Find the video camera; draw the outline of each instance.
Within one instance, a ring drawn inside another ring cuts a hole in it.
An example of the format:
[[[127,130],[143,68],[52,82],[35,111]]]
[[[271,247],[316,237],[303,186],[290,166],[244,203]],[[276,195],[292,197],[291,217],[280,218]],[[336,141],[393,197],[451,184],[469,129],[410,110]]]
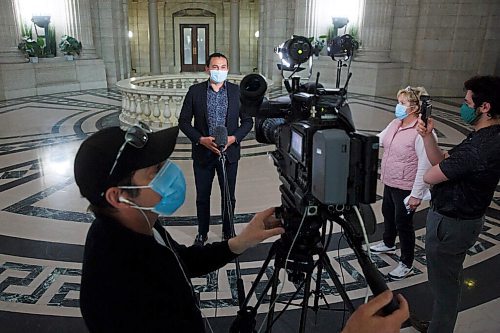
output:
[[[289,95],[270,100],[264,97],[267,86],[265,79],[257,74],[250,74],[243,78],[240,85],[241,110],[255,117],[255,128],[257,142],[275,144],[277,149],[271,154],[279,173],[281,182],[282,207],[292,221],[297,220],[289,216],[303,216],[305,209],[308,216],[312,215],[338,211],[348,206],[374,203],[376,198],[378,158],[378,137],[358,132],[355,129],[347,99],[347,84],[342,88],[327,89],[318,83],[319,72],[315,83],[300,84],[300,77],[291,77],[291,83],[285,79]],[[282,70],[293,70],[309,59],[312,51],[311,45],[306,37],[294,36],[275,51],[281,52],[280,59],[286,62]],[[346,49],[353,50],[350,35],[339,37],[341,47],[332,50],[332,58],[337,52],[345,53]],[[293,223],[287,223],[285,230],[292,233],[296,231]],[[347,55],[353,56],[350,50]],[[374,230],[374,224],[370,229]]]
[[[282,184],[280,188],[282,205],[274,213],[283,221],[285,232],[271,247],[268,255],[240,309],[230,331],[239,333],[254,332],[256,312],[271,287],[270,306],[267,316],[267,329],[272,328],[280,269],[286,269],[290,281],[303,288],[302,308],[299,331],[304,332],[310,294],[314,295],[314,312],[319,309],[322,269],[327,271],[343,301],[346,310],[354,313],[354,307],[326,254],[332,233],[326,234],[326,221],[336,222],[342,227],[345,238],[357,257],[367,283],[376,296],[388,288],[383,277],[362,248],[362,242],[375,231],[375,217],[369,204],[376,201],[379,138],[356,131],[347,99],[347,88],[350,72],[343,88],[339,87],[342,61],[350,59],[353,51],[352,38],[345,35],[330,43],[338,46],[328,49],[333,61],[337,55],[344,59],[338,60],[336,88],[326,89],[319,82],[319,72],[314,83],[300,84],[300,78],[292,76],[303,68],[299,66],[311,58],[312,48],[309,39],[296,35],[275,49],[281,60],[280,69],[289,95],[270,100],[264,97],[267,87],[265,79],[257,74],[250,74],[244,77],[240,84],[240,110],[256,118],[255,125],[257,142],[273,144],[277,147],[271,154]],[[259,296],[255,306],[248,306],[273,256],[275,260],[273,274]],[[394,299],[382,309],[387,315],[398,308],[398,302]],[[316,287],[314,292],[310,292],[311,276],[317,268]],[[293,72],[286,80],[283,74],[284,70]]]

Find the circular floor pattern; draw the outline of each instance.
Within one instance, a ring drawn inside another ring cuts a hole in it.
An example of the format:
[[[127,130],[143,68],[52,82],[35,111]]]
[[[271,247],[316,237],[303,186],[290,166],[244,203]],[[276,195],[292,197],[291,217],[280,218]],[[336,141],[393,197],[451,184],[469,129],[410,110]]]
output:
[[[119,91],[98,89],[33,97],[0,102],[0,319],[5,332],[36,327],[38,332],[61,331],[86,332],[78,306],[82,254],[86,232],[93,217],[86,211],[86,202],[80,197],[72,175],[72,162],[77,149],[83,139],[100,128],[116,125],[121,103]],[[236,231],[240,230],[255,212],[280,204],[278,175],[268,156],[275,147],[256,142],[253,131],[244,139],[237,184]],[[465,288],[461,310],[473,308],[499,298],[500,291],[498,287],[500,238],[500,198],[497,191],[487,214],[487,220],[479,240],[467,253],[465,274],[471,288]],[[216,332],[226,331],[238,309],[236,297],[235,266],[232,262],[219,271],[192,281],[200,296],[202,309]],[[431,299],[426,283],[425,236],[426,205],[415,214],[416,242],[415,273],[403,281],[388,281],[389,288],[404,293],[418,317],[429,319]],[[174,238],[183,244],[190,244],[196,234],[194,183],[190,157],[190,144],[185,137],[180,137],[172,157],[185,172],[188,184],[187,201],[174,217],[162,221]],[[339,225],[334,225],[328,257],[350,297],[357,304],[364,295],[366,284],[356,258],[343,237]],[[377,134],[393,117],[394,100],[354,94],[348,100],[357,130]],[[434,111],[440,144],[446,150],[461,141],[471,129],[461,123],[456,106],[460,98],[435,100]],[[250,250],[240,257],[243,279],[247,293],[269,252],[274,238]],[[307,327],[320,332],[329,332],[342,325],[342,314],[320,309],[316,314],[310,311]],[[321,306],[342,307],[342,301],[329,275],[313,276],[313,281],[320,280],[322,296],[319,302]],[[219,213],[220,197],[217,186],[213,187],[212,212],[214,216],[209,236],[211,242],[221,238]],[[300,310],[292,305],[276,326],[276,332],[286,332],[297,327]],[[374,258],[379,270],[385,274],[398,262],[399,249],[394,255],[379,255]],[[296,294],[297,284],[285,282],[280,300],[302,299],[302,293]],[[273,265],[267,268],[252,301],[256,300],[273,271]],[[378,184],[378,200],[373,206],[377,221],[381,222],[380,204],[382,186]],[[381,241],[381,225],[370,238],[371,242]],[[267,297],[259,312],[267,312]],[[276,309],[284,308],[280,302]]]

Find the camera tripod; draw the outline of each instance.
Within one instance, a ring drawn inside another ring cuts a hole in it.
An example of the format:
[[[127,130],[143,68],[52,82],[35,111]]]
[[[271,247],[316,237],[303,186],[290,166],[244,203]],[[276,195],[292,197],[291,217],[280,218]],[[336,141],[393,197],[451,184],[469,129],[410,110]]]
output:
[[[320,279],[323,268],[328,273],[344,303],[347,311],[354,312],[355,308],[332,265],[321,242],[325,239],[326,218],[321,221],[323,231],[321,239],[305,250],[299,249],[290,251],[290,256],[287,258],[291,243],[283,236],[273,244],[268,255],[251,288],[239,310],[236,318],[231,327],[230,332],[250,333],[255,332],[256,317],[258,308],[263,302],[271,287],[270,306],[267,318],[267,325],[266,332],[271,332],[274,318],[274,305],[277,298],[277,290],[279,282],[279,271],[285,268],[303,277],[303,287],[304,287],[299,328],[298,332],[305,332],[305,328],[309,303],[311,281],[314,268],[318,267],[316,283],[314,304],[312,308],[315,312],[319,309],[318,300],[320,293]],[[367,255],[361,248],[362,238],[357,236],[351,224],[339,215],[335,214],[328,219],[338,223],[343,227],[347,241],[356,254],[368,284],[376,295],[388,289],[386,284],[381,274],[369,259]],[[272,276],[266,285],[256,303],[253,307],[248,305],[272,258],[275,258],[275,268]],[[390,313],[399,307],[395,299],[383,309],[385,313]],[[313,255],[319,255],[318,259],[315,263]],[[305,225],[312,223],[306,220]]]

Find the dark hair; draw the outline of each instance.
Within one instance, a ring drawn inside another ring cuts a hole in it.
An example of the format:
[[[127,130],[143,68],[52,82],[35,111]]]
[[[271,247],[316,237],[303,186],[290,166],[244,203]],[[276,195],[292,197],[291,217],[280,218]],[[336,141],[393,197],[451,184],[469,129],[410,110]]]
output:
[[[226,62],[228,62],[228,60],[226,56],[221,53],[216,52],[211,54],[210,54],[208,58],[207,59],[206,66],[209,67],[211,59],[214,58],[218,58],[220,57],[226,59]]]
[[[88,210],[93,213],[97,217],[105,217],[110,216],[118,210],[110,205],[108,201],[103,197],[99,204],[89,204]],[[132,186],[132,178],[135,172],[135,170],[125,178],[118,182],[116,186]],[[139,189],[122,189],[126,192],[133,198],[137,197],[139,194]]]
[[[465,81],[464,86],[465,90],[470,90],[472,93],[472,100],[474,103],[474,107],[477,108],[481,106],[484,102],[488,102],[491,106],[489,113],[489,115],[495,118],[500,116],[500,77],[496,76],[475,76]]]

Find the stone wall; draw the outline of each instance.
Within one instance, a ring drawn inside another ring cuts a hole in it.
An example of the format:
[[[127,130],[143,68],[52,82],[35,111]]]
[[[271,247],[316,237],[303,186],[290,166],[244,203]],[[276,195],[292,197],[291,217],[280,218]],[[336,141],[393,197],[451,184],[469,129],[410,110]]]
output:
[[[406,78],[408,84],[425,86],[432,95],[461,95],[463,83],[469,77],[478,74],[500,74],[499,58],[500,52],[500,2],[496,0],[397,0],[392,34],[391,57],[394,61],[405,63],[407,68]]]
[[[158,3],[161,64],[161,73],[180,73],[179,24],[209,24],[209,53],[220,52],[229,56],[230,30],[230,1],[219,1],[213,0],[200,2],[176,1],[164,1]],[[135,71],[134,75],[148,74],[150,70],[149,59],[149,44],[148,33],[149,25],[147,1],[130,1],[129,6],[129,29],[133,32],[133,36],[130,40],[132,67]],[[239,5],[240,13],[240,69],[242,73],[252,72],[257,66],[257,39],[254,34],[258,30],[259,14],[258,1],[246,0],[241,0]]]

